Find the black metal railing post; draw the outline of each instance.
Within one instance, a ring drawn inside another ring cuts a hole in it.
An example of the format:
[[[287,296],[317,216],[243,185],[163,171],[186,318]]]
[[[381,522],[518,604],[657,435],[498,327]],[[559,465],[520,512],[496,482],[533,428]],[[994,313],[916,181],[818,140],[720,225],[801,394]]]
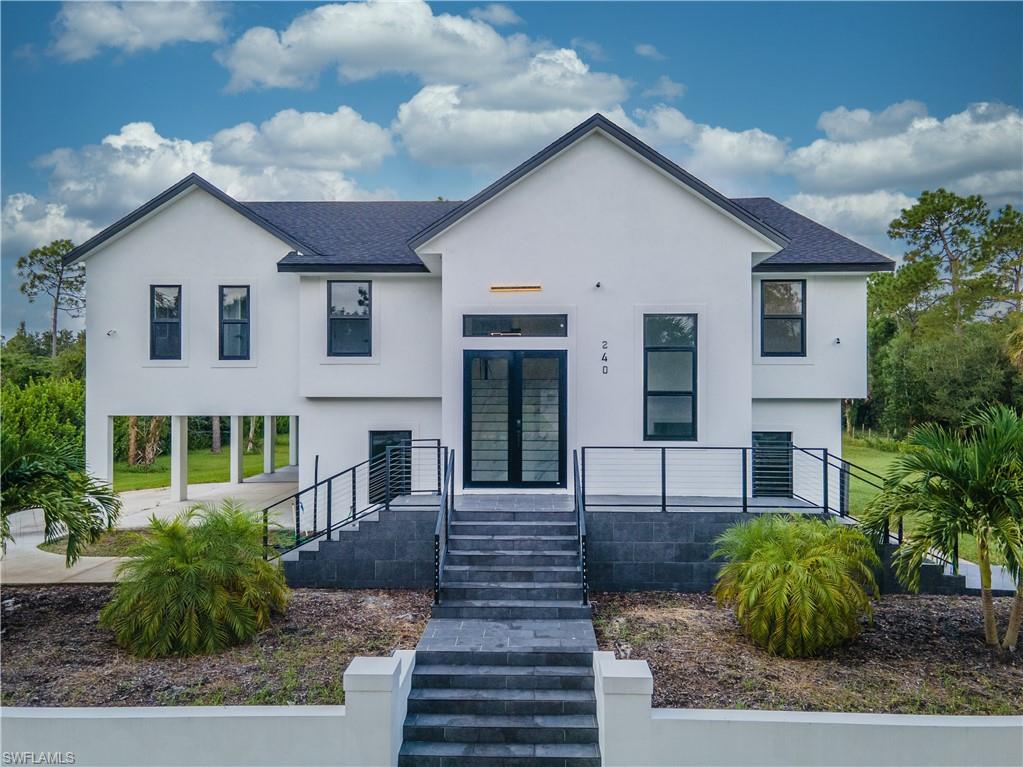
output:
[[[581,474],[580,491],[583,508],[585,510],[586,500],[586,447],[581,447]]]
[[[748,448],[744,447],[741,450],[741,457],[742,465],[741,469],[742,499],[742,513],[748,513],[748,469],[747,464],[748,452]]]
[[[660,451],[661,488],[661,511],[666,513],[667,509],[666,489],[667,487],[666,474],[666,448],[662,447]]]
[[[387,446],[385,453],[385,506],[386,510],[390,511],[391,491],[391,446]]]
[[[262,511],[263,537],[263,558],[268,560],[269,538],[268,519],[269,509],[265,507]]]
[[[351,472],[351,521],[355,519],[357,512],[357,474],[354,468],[350,470]]]
[[[954,543],[953,552],[953,561],[952,565],[953,569],[953,574],[958,576],[959,570],[959,539],[958,534]]]
[[[434,598],[433,602],[436,606],[440,604],[440,535],[435,532],[434,539]]]
[[[823,510],[826,514],[829,510],[829,490],[828,483],[829,453],[827,448],[823,448],[822,475],[823,484],[822,493]]]
[[[300,541],[300,529],[301,507],[301,501],[299,497],[296,497],[294,506],[295,510],[295,545],[298,546]],[[314,488],[314,499],[315,497],[315,486]]]
[[[326,485],[326,537],[328,541],[331,540],[332,520],[332,478],[327,480]],[[316,531],[315,522],[314,524],[314,532]]]
[[[314,490],[313,507],[314,520],[316,518],[317,510],[317,504],[318,500],[315,490],[319,483],[318,474],[319,458],[319,454],[314,455],[314,481],[313,486]],[[315,524],[314,529],[315,531]]]

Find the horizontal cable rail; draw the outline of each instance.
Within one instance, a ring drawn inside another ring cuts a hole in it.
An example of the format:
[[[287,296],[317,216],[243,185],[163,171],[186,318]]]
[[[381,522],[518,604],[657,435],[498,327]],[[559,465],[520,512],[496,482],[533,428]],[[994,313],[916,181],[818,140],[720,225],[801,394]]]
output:
[[[454,480],[455,450],[450,450],[446,456],[438,507],[438,512],[434,535],[434,604],[440,605],[441,576],[446,560],[448,539],[450,534],[450,524],[454,501]]]
[[[395,498],[422,495],[439,495],[441,474],[447,449],[436,440],[415,440],[398,445],[388,446],[384,453],[319,480],[312,485],[269,505],[262,510],[264,551],[267,558],[274,558],[317,539],[325,538],[329,541],[336,531],[384,508],[389,508]],[[402,508],[418,508],[428,503],[425,499],[420,503],[403,500]]]

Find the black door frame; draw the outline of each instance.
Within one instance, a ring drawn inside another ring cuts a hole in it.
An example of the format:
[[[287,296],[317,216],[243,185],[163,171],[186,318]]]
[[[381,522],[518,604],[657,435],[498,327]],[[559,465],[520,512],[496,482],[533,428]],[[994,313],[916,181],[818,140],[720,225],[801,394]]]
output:
[[[567,350],[494,350],[466,349],[463,353],[463,487],[476,488],[565,488],[567,484]],[[525,482],[521,480],[522,436],[521,421],[522,411],[522,362],[525,357],[559,359],[559,413],[558,480],[554,482]],[[509,439],[508,472],[509,480],[504,482],[482,481],[473,481],[471,477],[472,438],[471,433],[471,364],[473,359],[507,359],[509,364],[509,386],[508,429]]]

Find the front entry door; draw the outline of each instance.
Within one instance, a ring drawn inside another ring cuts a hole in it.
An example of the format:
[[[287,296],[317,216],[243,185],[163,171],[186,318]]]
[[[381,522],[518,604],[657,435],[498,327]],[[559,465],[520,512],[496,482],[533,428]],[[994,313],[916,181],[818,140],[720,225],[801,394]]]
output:
[[[464,351],[464,485],[474,487],[564,487],[566,479],[566,351]]]

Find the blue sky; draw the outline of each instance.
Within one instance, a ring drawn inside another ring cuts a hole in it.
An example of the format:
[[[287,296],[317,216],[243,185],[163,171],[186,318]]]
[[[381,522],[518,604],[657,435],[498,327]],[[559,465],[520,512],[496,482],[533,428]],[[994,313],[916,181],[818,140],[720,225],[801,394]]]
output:
[[[1023,202],[1023,5],[1017,3],[708,4],[472,3],[333,5],[302,3],[172,4],[3,3],[2,10],[2,325],[8,335],[22,318],[32,327],[45,327],[45,307],[28,305],[18,293],[13,261],[25,250],[59,236],[80,241],[194,169],[240,199],[465,198],[596,110],[602,111],[728,195],[770,195],[886,253],[899,252],[884,236],[885,224],[925,188],[944,187],[987,196],[993,205]]]

